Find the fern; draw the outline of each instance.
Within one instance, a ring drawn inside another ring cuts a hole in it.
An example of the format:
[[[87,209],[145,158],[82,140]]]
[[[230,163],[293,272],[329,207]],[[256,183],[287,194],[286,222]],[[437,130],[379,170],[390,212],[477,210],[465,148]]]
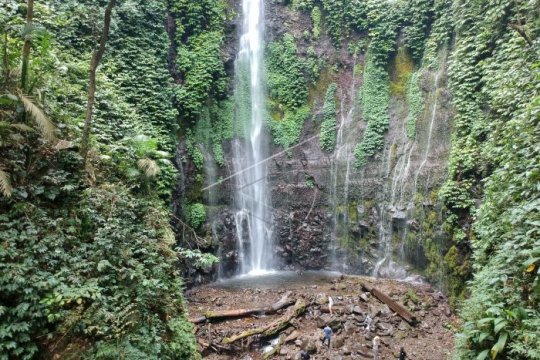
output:
[[[33,100],[20,92],[19,93],[19,98],[23,104],[26,112],[28,114],[33,118],[41,132],[42,136],[47,140],[51,141],[55,139],[54,133],[56,128],[50,119],[46,115],[41,108],[38,107],[33,101]]]
[[[5,197],[11,197],[13,189],[12,188],[10,182],[9,174],[1,168],[0,169],[0,190]]]
[[[145,159],[141,159],[137,162],[139,169],[143,171],[146,176],[150,178],[153,177],[157,176],[161,171],[160,167],[159,167],[155,161],[149,158],[143,158]]]

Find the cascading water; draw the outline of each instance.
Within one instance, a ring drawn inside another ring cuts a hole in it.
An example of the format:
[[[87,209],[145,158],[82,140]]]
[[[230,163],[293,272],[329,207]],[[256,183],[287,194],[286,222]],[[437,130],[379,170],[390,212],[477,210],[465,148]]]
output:
[[[349,188],[353,148],[352,145],[355,142],[350,140],[348,134],[352,133],[351,128],[354,118],[356,107],[356,76],[355,72],[356,64],[356,56],[352,68],[352,80],[348,95],[350,99],[350,107],[348,111],[345,110],[345,101],[348,94],[343,94],[340,109],[340,122],[337,130],[336,139],[336,145],[333,160],[331,165],[332,179],[331,197],[334,209],[334,232],[332,235],[331,254],[331,268],[336,269],[344,266],[343,262],[338,260],[336,252],[338,245],[337,239],[339,235],[337,229],[342,227],[342,232],[349,232],[348,208],[349,202]],[[338,191],[340,184],[338,174],[343,174],[344,176],[342,180],[343,190],[342,196],[339,196]],[[338,209],[344,207],[348,210],[342,213],[343,218],[339,219],[340,215]]]
[[[434,87],[432,101],[432,107],[429,118],[429,126],[427,129],[427,141],[422,156],[422,161],[416,170],[411,175],[411,158],[414,151],[419,145],[417,141],[406,140],[408,142],[402,144],[405,150],[398,160],[392,173],[388,168],[388,176],[392,175],[387,182],[391,182],[391,189],[388,206],[383,206],[379,231],[379,240],[383,250],[373,272],[373,276],[380,276],[394,278],[403,278],[407,276],[407,271],[393,260],[394,247],[392,244],[392,222],[394,218],[406,222],[409,218],[409,212],[414,210],[414,203],[416,195],[418,179],[428,161],[429,156],[432,151],[432,139],[439,107],[440,75],[445,71],[445,67],[441,66],[434,76]],[[399,251],[402,258],[404,257],[404,246],[407,239],[408,231],[408,226],[404,225],[399,246]],[[408,203],[404,203],[407,181],[410,178],[414,179],[410,187],[410,196]],[[383,192],[383,199],[386,198],[386,189]],[[405,122],[403,125],[403,131],[405,134]]]
[[[440,73],[444,70],[444,66],[441,66],[441,70],[437,71],[435,75],[434,84],[434,96],[433,105],[430,122],[428,134],[428,138],[427,143],[422,162],[416,172],[414,179],[414,183],[413,196],[416,195],[418,178],[427,162],[430,153],[433,131],[433,129],[438,108],[439,84]]]
[[[254,274],[263,273],[272,270],[272,232],[270,215],[268,211],[267,178],[267,169],[265,160],[268,153],[268,146],[264,128],[265,110],[265,95],[263,82],[264,24],[264,7],[263,0],[243,0],[242,6],[243,14],[243,21],[240,40],[240,47],[236,62],[236,86],[235,91],[237,128],[243,130],[245,141],[237,141],[234,147],[234,169],[237,174],[236,179],[236,203],[238,210],[236,217],[240,271],[243,274],[249,273]]]

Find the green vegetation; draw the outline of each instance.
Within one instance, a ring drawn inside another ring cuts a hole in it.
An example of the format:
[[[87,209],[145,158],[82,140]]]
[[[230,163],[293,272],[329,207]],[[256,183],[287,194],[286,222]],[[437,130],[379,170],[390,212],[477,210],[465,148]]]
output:
[[[367,8],[376,3],[380,3],[380,0],[372,0],[365,2],[356,2],[345,0],[322,0],[323,7],[327,31],[335,46],[340,46],[343,39],[350,36],[351,32],[356,31],[360,32],[361,31],[366,30],[368,21]]]
[[[2,79],[0,83],[0,149],[2,153],[0,182],[3,195],[0,204],[0,358],[29,359],[55,354],[61,358],[80,357],[91,359],[129,358],[194,359],[199,357],[190,324],[186,320],[178,262],[180,254],[173,250],[176,240],[169,223],[168,208],[177,173],[171,161],[176,144],[177,112],[172,105],[173,85],[167,70],[168,39],[162,24],[166,3],[152,0],[143,3],[121,2],[114,9],[112,31],[102,64],[98,70],[96,106],[87,167],[83,167],[78,147],[84,117],[90,58],[104,9],[103,5],[72,1],[35,2],[34,26],[25,29],[31,44],[24,91],[19,88],[23,41],[21,29],[28,8],[17,1],[8,1],[0,14],[3,44]]]
[[[194,2],[179,0],[168,0],[170,11],[175,20],[174,42],[176,50],[174,75],[180,85],[175,87],[175,103],[182,118],[192,121],[200,114],[209,98],[222,98],[226,96],[229,88],[229,80],[225,71],[223,62],[221,58],[221,49],[224,40],[225,22],[228,7],[225,0],[205,0]]]
[[[384,146],[384,135],[388,128],[389,122],[388,110],[390,95],[389,75],[386,69],[390,54],[394,51],[397,33],[398,8],[387,2],[382,1],[371,1],[366,3],[367,8],[368,32],[370,42],[366,57],[366,62],[364,66],[364,76],[362,88],[362,98],[361,102],[364,120],[368,123],[361,142],[356,147],[354,152],[356,160],[355,165],[360,168],[365,165],[368,159]]]
[[[206,211],[204,205],[199,203],[194,203],[196,204],[193,204],[189,207],[187,215],[187,219],[190,225],[195,229],[199,228],[206,220],[207,216]]]
[[[206,224],[213,211],[203,200],[204,166],[218,164],[216,178],[224,177],[228,142],[245,135],[245,122],[251,118],[248,65],[236,62],[234,70],[229,45],[236,13],[228,0],[130,0],[114,2],[110,35],[97,74],[97,89],[88,145],[82,140],[92,56],[101,37],[106,1],[36,0],[32,18],[31,1],[4,0],[0,16],[0,359],[72,358],[97,359],[200,359],[186,312],[181,274],[211,267],[218,259],[190,245],[214,246]],[[335,151],[337,87],[351,86],[342,70],[352,71],[363,81],[357,107],[367,127],[355,150],[356,166],[362,167],[383,148],[390,119],[390,99],[411,143],[417,136],[416,123],[426,108],[423,78],[439,69],[442,85],[447,80],[439,60],[448,57],[448,97],[454,104],[438,109],[455,115],[447,181],[428,196],[416,194],[413,220],[406,233],[393,232],[392,241],[404,241],[404,254],[430,280],[445,290],[462,317],[454,357],[461,360],[540,359],[540,148],[540,12],[537,1],[435,0],[390,1],[382,0],[283,0],[313,29],[284,29],[266,49],[269,127],[276,145],[288,149],[301,140],[303,133],[315,135],[319,124],[305,123],[321,105],[320,148],[327,152]],[[354,259],[370,248],[376,231],[370,226],[358,241],[346,222],[367,222],[380,204],[357,198],[336,207],[343,226],[335,233]],[[388,150],[391,168],[398,164],[402,145],[396,141]],[[306,189],[324,188],[307,174],[304,179]],[[185,178],[186,188],[173,200],[173,192]],[[412,290],[404,296],[411,305],[419,301]],[[175,234],[171,222],[190,230]],[[325,45],[329,38],[337,51],[331,55]],[[352,70],[351,57],[342,56],[347,51],[357,62]],[[232,93],[231,75],[235,75],[236,91]],[[171,207],[180,219],[171,221]]]
[[[369,54],[365,67],[362,94],[362,102],[363,116],[367,123],[367,127],[364,133],[362,140],[355,149],[356,166],[361,167],[365,165],[369,157],[375,155],[376,151],[380,149],[384,146],[384,135],[389,125],[389,118],[388,109],[390,97],[389,78],[387,71],[382,67],[376,65],[374,56]]]
[[[305,122],[310,117],[310,108],[306,105],[308,92],[304,74],[306,70],[301,58],[299,57],[296,43],[293,36],[287,33],[282,39],[269,44],[267,63],[268,89],[270,97],[270,112],[272,116],[267,120],[273,136],[274,143],[286,149],[298,142]],[[318,66],[315,60],[311,66]],[[293,155],[289,150],[289,156]]]
[[[429,31],[430,24],[433,22],[433,0],[413,0],[408,2],[404,9],[404,13],[403,15],[405,23],[403,32],[405,45],[412,55],[413,59],[418,62],[423,58],[425,44]]]
[[[452,230],[457,254],[467,253],[472,246],[474,276],[468,291],[470,295],[462,306],[461,314],[465,322],[458,337],[456,358],[465,359],[509,358],[514,359],[540,359],[540,339],[538,335],[540,299],[538,249],[540,245],[539,191],[538,130],[540,107],[540,95],[538,87],[540,73],[538,37],[540,33],[539,12],[533,3],[508,1],[494,2],[475,1],[469,2],[456,1],[457,39],[449,74],[455,109],[453,148],[450,161],[449,179],[439,194],[451,212],[447,226]],[[477,199],[483,200],[476,210]]]
[[[315,40],[319,39],[321,31],[321,18],[322,16],[320,8],[317,6],[312,9],[311,13],[311,17],[313,22],[313,37]]]
[[[408,53],[405,48],[399,48],[395,57],[391,71],[391,75],[390,90],[392,95],[399,97],[404,97],[410,82],[411,74],[413,70],[414,66],[412,59]]]
[[[299,141],[302,131],[304,123],[310,116],[310,109],[306,105],[296,110],[290,111],[286,111],[282,119],[275,120],[269,118],[269,122],[275,144],[281,146],[285,149],[287,149]],[[289,157],[293,153],[289,150],[288,150]]]
[[[329,85],[327,90],[323,107],[323,121],[321,125],[320,135],[319,140],[321,149],[328,152],[332,152],[334,150],[336,143],[336,132],[337,128],[336,113],[336,99],[337,85],[333,83]]]
[[[289,110],[296,109],[304,104],[307,99],[307,88],[304,76],[304,67],[302,62],[297,53],[297,47],[293,36],[287,33],[281,40],[269,44],[268,49],[267,65],[268,77],[268,88],[269,94],[273,101],[278,104],[278,107]]]

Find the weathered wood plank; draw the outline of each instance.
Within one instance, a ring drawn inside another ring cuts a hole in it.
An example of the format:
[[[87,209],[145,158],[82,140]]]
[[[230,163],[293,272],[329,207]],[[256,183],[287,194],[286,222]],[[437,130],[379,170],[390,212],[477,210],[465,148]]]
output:
[[[387,305],[390,309],[396,313],[401,317],[408,323],[413,326],[417,324],[417,317],[413,314],[403,306],[392,299],[381,291],[373,287],[369,286],[364,283],[361,283],[361,288],[369,292],[374,296],[380,301]]]

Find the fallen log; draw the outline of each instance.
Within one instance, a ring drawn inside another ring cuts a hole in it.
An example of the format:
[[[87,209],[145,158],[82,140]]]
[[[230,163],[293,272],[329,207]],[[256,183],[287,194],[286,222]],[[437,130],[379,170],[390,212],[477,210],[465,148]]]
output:
[[[206,321],[206,317],[204,316],[199,316],[201,317],[191,318],[188,321],[193,324],[198,324],[202,323]]]
[[[268,337],[272,336],[276,334],[290,325],[291,321],[306,311],[307,305],[303,300],[298,300],[293,308],[288,310],[285,315],[266,326],[258,328],[247,330],[239,334],[223,339],[223,344],[230,344],[237,341],[251,336],[260,334],[264,337]]]
[[[344,308],[342,307],[335,307],[335,305],[332,309],[334,314],[342,315],[344,312]],[[330,313],[330,311],[328,307],[321,307],[320,309],[321,313],[328,314],[326,313]]]
[[[272,314],[282,309],[291,306],[295,301],[289,298],[291,292],[288,292],[277,302],[267,307],[248,309],[234,309],[230,310],[208,311],[202,316],[190,319],[189,321],[194,324],[198,324],[202,323],[206,321],[210,321],[228,319],[245,317],[253,315],[267,315]]]
[[[408,310],[403,306],[396,302],[387,295],[375,288],[367,285],[364,283],[360,283],[363,290],[370,292],[374,296],[380,301],[387,305],[392,311],[396,313],[401,317],[408,323],[413,326],[417,324],[417,319],[415,315],[414,315]]]
[[[216,344],[212,342],[206,342],[200,339],[197,341],[200,346],[201,346],[202,350],[201,352],[203,352],[208,349],[210,349],[214,351],[215,352],[225,352],[229,351],[229,349],[219,344]]]

